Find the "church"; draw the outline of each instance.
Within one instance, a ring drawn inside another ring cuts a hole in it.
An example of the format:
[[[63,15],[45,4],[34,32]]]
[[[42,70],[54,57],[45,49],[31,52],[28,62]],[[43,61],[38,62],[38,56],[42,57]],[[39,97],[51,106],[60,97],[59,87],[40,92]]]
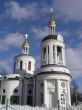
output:
[[[65,44],[62,35],[56,33],[55,31],[56,25],[56,21],[55,23],[53,12],[51,12],[50,20],[49,21],[48,25],[49,29],[49,33],[45,38],[45,35],[41,42],[40,49],[41,53],[40,58],[41,60],[40,64],[41,64],[39,69],[35,70],[35,61],[34,57],[29,54],[30,45],[28,41],[27,34],[24,41],[22,45],[22,53],[14,57],[14,63],[13,74],[1,74],[0,77],[0,104],[5,104],[7,100],[9,104],[20,105],[25,105],[36,106],[43,107],[41,106],[50,107],[57,107],[58,105],[62,107],[70,106],[71,105],[70,90],[70,86],[71,76],[69,71],[66,66],[65,55]]]

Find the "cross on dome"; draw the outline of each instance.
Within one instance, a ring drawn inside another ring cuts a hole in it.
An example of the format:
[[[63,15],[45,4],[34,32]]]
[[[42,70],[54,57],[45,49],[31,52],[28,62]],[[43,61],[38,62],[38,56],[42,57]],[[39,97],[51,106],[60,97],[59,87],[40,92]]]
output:
[[[51,8],[50,11],[53,12],[53,8]]]
[[[54,18],[53,8],[50,9],[51,15],[49,23],[49,34],[54,34],[55,32],[55,28],[56,26]]]
[[[26,39],[29,37],[27,36],[29,35],[25,34]]]

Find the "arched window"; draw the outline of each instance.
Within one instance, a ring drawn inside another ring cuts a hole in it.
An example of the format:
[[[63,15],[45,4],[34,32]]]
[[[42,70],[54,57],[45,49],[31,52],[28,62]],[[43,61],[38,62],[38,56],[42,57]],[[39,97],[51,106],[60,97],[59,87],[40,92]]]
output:
[[[46,57],[46,46],[43,50],[43,58],[45,61]]]
[[[20,61],[20,70],[22,70],[22,67],[23,63],[24,62]]]
[[[14,71],[16,67],[16,62],[14,62]]]
[[[28,70],[31,70],[31,61],[29,61],[28,64]]]
[[[57,49],[57,60],[59,64],[62,60],[62,48],[58,46]]]

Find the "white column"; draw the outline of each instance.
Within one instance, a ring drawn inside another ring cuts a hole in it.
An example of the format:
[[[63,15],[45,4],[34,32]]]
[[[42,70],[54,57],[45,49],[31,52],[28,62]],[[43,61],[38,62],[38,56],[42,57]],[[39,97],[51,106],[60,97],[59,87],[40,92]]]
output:
[[[55,64],[57,64],[57,45],[55,45]]]
[[[51,45],[53,44],[49,45],[49,64],[53,64],[53,45]]]
[[[58,99],[57,97],[58,101],[57,99],[58,103],[60,103],[60,89],[59,84],[59,80],[57,78],[57,95]]]
[[[68,105],[71,105],[71,99],[70,88],[70,81],[68,81],[67,84],[67,88],[68,100],[67,98],[68,102],[67,101]]]
[[[66,49],[62,48],[62,57],[63,65],[65,65],[65,50]]]
[[[44,106],[47,106],[47,84],[45,79],[44,82]]]

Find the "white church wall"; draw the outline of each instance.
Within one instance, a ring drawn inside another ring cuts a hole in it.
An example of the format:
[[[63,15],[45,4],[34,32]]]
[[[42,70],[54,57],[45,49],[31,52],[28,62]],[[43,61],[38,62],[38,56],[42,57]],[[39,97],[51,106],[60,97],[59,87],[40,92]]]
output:
[[[67,86],[68,88],[67,83],[68,82],[70,81],[70,76],[61,74],[60,75],[58,74],[41,74],[43,75],[39,75],[37,76],[37,80],[36,87],[37,85],[36,89],[37,87],[37,93],[36,91],[37,96],[36,99],[37,97],[36,101],[37,99],[37,104],[38,106],[42,106],[40,102],[41,99],[40,98],[41,90],[40,92],[41,85],[40,87],[40,82],[45,82],[46,80],[46,83],[42,83],[46,85],[43,85],[45,90],[43,90],[43,94],[46,94],[44,96],[44,100],[43,105],[46,105],[47,107],[56,106],[59,104],[61,107],[61,96],[62,92],[65,92],[66,93],[65,97],[66,95],[66,103],[62,105],[65,107],[66,107],[66,105],[70,105],[70,98],[69,100],[70,95]],[[64,89],[61,85],[61,81],[64,82],[65,82],[65,87]],[[53,101],[50,99],[53,98]],[[68,104],[67,103],[68,101]]]

